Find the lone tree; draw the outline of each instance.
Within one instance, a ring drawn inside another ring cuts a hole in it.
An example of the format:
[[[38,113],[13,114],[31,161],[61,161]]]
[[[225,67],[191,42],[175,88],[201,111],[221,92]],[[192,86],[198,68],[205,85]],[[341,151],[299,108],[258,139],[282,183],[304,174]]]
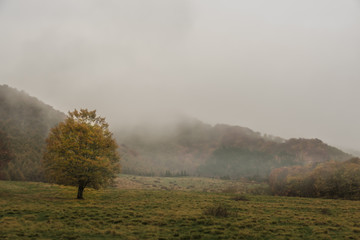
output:
[[[45,171],[45,175],[50,182],[67,185],[78,186],[77,199],[83,199],[83,192],[86,187],[91,187],[97,189],[111,184],[116,176],[120,171],[119,156],[117,152],[117,145],[112,135],[104,118],[98,117],[95,110],[91,112],[84,108],[79,111],[75,110],[69,113],[66,119],[50,130],[49,136],[46,140],[47,146],[46,150],[44,154],[43,165]]]

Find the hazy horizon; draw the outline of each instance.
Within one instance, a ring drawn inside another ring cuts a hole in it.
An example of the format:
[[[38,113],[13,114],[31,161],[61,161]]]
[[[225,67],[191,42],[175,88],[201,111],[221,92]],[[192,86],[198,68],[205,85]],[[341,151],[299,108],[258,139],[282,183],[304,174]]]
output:
[[[222,123],[247,127],[260,132],[287,138],[295,137],[318,138],[331,145],[360,150],[359,104],[360,100],[360,0],[321,0],[313,1],[263,0],[241,1],[177,0],[90,1],[0,0],[0,83],[22,90],[59,110],[66,112],[75,108],[95,109],[113,125],[147,121],[164,122],[173,120],[175,116],[189,116],[211,124]]]

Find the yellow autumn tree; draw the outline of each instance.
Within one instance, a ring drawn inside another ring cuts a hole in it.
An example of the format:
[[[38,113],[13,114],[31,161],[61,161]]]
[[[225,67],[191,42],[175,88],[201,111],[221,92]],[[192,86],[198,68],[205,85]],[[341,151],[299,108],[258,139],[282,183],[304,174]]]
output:
[[[43,160],[43,166],[45,175],[50,182],[78,187],[77,199],[83,199],[83,192],[86,187],[91,187],[97,189],[111,184],[116,176],[120,171],[119,156],[117,150],[117,145],[112,135],[104,118],[97,116],[96,111],[89,111],[85,109],[71,111],[65,120],[50,130],[49,136],[46,140],[47,146]]]

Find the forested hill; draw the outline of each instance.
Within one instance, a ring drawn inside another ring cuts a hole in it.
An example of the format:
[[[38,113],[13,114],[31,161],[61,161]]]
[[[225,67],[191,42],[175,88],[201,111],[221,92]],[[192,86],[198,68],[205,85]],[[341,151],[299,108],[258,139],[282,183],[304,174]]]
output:
[[[312,165],[331,160],[340,161],[348,159],[352,156],[324,143],[318,139],[291,139],[287,140],[269,135],[264,135],[248,128],[221,124],[213,126],[206,124],[194,119],[187,119],[178,122],[172,131],[166,131],[161,134],[157,133],[149,127],[140,126],[132,131],[120,131],[115,134],[118,140],[123,159],[122,164],[124,172],[148,175],[181,175],[185,172],[192,175],[238,178],[237,177],[267,176],[273,168],[295,165]]]
[[[0,141],[6,141],[6,144],[14,157],[8,164],[6,169],[2,169],[2,178],[14,180],[30,180],[32,181],[41,180],[40,166],[40,162],[45,144],[45,139],[47,136],[49,129],[65,118],[65,114],[56,110],[35,98],[30,96],[24,92],[10,87],[6,85],[0,85],[0,132],[2,132]]]
[[[253,131],[249,128],[220,124],[213,126],[191,118],[183,118],[175,124],[163,126],[151,127],[143,125],[135,128],[120,128],[114,131],[122,158],[121,162],[123,173],[166,175],[195,175],[217,177],[240,177],[265,176],[269,174],[271,169],[285,166],[314,164],[331,160],[341,161],[351,158],[351,156],[316,139],[291,139],[287,140]],[[0,85],[0,157],[4,158],[8,155],[10,161],[5,169],[1,169],[6,165],[0,163],[0,178],[15,180],[26,180],[35,181],[42,180],[40,163],[49,129],[65,118],[65,114],[55,110],[50,106],[27,94],[5,85]]]

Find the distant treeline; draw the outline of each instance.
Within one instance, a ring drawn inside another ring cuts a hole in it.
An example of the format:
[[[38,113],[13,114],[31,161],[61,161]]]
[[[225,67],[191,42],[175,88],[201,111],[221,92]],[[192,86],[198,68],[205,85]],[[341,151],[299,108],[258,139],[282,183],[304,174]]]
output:
[[[119,143],[123,169],[133,173],[147,173],[151,168],[154,175],[160,175],[166,171],[176,172],[182,169],[192,176],[202,176],[237,179],[244,177],[256,179],[263,179],[268,177],[272,169],[285,166],[304,165],[324,162],[332,160],[343,161],[352,157],[336,148],[330,146],[317,139],[291,139],[287,140],[272,136],[264,135],[247,128],[221,124],[213,126],[206,124],[194,119],[186,119],[178,123],[170,133],[159,134],[155,138],[152,132],[145,128],[137,128],[133,131],[119,131],[115,133]]]
[[[171,171],[167,170],[163,172],[147,171],[140,171],[132,169],[128,169],[126,168],[121,170],[123,174],[128,174],[142,176],[153,177],[157,176],[158,177],[182,177],[189,176],[189,175],[186,170],[176,171]]]
[[[272,168],[293,165],[296,163],[295,158],[286,158],[288,157],[277,158],[273,155],[267,152],[246,149],[233,147],[223,147],[214,151],[210,158],[198,168],[197,172],[199,176],[215,177],[219,177],[223,179],[237,179],[245,177],[255,179],[263,179],[268,176]]]
[[[269,177],[269,183],[273,193],[276,195],[287,196],[314,197],[337,198],[356,200],[360,200],[360,158],[353,158],[343,162],[337,162],[333,161],[319,164],[315,167],[307,166],[298,166],[278,168],[272,171]]]

